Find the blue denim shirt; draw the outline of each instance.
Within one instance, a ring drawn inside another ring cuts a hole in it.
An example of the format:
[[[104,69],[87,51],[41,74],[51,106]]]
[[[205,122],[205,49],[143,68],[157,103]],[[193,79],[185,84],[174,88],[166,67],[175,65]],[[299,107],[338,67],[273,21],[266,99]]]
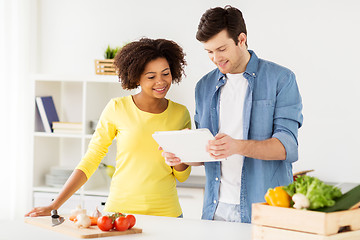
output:
[[[251,222],[251,204],[258,202],[264,202],[264,196],[267,190],[276,186],[286,185],[292,182],[292,163],[298,160],[298,129],[302,124],[303,118],[302,113],[302,102],[294,74],[288,69],[271,62],[259,59],[253,51],[249,50],[251,56],[243,76],[248,80],[248,87],[245,99],[243,113],[243,125],[244,139],[263,140],[273,138],[278,138],[286,149],[286,160],[262,160],[245,157],[242,172],[240,201],[241,217],[242,222]],[[221,87],[227,82],[225,76],[216,68],[203,77],[196,85],[195,94],[196,103],[195,124],[197,128],[208,128],[215,136],[219,131],[219,104]],[[206,180],[202,219],[212,220],[218,203],[221,174],[220,162],[205,162]]]

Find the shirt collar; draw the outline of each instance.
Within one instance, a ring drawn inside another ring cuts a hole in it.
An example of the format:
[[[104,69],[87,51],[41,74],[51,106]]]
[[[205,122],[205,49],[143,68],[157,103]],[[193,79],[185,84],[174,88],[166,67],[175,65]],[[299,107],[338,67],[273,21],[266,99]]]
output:
[[[218,82],[219,81],[226,78],[226,75],[222,73],[219,69],[217,69],[218,73],[217,80],[218,78]]]
[[[256,77],[257,73],[258,66],[259,62],[259,59],[256,54],[252,50],[248,50],[251,56],[246,68],[245,72],[248,76],[255,77]]]
[[[248,77],[256,77],[258,67],[259,59],[253,50],[248,50],[251,56],[246,68],[244,75],[248,75]],[[219,81],[226,78],[226,75],[219,71],[218,69],[218,75],[217,77],[218,81]]]

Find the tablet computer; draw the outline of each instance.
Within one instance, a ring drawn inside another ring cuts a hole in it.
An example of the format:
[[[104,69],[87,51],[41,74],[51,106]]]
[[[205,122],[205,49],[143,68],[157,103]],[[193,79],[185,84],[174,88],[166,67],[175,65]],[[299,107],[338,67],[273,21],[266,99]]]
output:
[[[206,148],[208,141],[214,139],[214,137],[210,131],[206,128],[201,129],[190,130],[164,131],[160,131],[156,132],[152,135],[158,144],[162,147],[165,152],[169,152],[173,153],[180,158],[182,162],[199,162],[220,161],[226,159],[213,159],[210,155],[206,150]]]

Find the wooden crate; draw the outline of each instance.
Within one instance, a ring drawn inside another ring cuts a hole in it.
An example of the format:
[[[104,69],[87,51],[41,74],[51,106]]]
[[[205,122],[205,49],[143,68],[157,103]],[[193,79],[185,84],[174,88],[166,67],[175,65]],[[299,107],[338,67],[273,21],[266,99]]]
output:
[[[350,240],[360,239],[360,209],[327,213],[289,208],[276,207],[270,206],[265,203],[257,203],[252,205],[252,221],[253,227],[252,231],[253,235],[253,240],[278,240],[282,239],[301,240],[316,240],[320,239],[327,240],[343,239]]]
[[[95,70],[96,74],[105,75],[117,75],[117,72],[114,65],[114,60],[112,59],[107,59],[103,60],[95,60]]]
[[[360,240],[360,230],[354,231],[343,232],[328,236],[310,233],[282,229],[257,225],[252,225],[252,240]]]

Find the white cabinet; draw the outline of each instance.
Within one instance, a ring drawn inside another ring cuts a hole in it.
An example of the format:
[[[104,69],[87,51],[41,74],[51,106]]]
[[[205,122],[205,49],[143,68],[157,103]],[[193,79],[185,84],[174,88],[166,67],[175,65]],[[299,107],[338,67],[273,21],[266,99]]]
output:
[[[83,208],[86,209],[91,212],[88,213],[91,214],[96,208],[97,207],[100,212],[103,212],[104,207],[107,199],[107,197],[103,196],[89,195],[85,195],[84,198],[84,203]]]
[[[177,190],[180,204],[183,211],[183,217],[187,219],[201,219],[203,203],[204,189],[202,188],[192,188],[178,187]]]
[[[80,205],[84,209],[86,209],[88,214],[92,214],[97,207],[99,211],[103,211],[107,198],[107,196],[92,195],[82,194],[74,194],[71,198],[66,201],[58,210],[61,214],[65,215],[70,214],[73,209]],[[54,200],[58,194],[58,192],[39,192],[33,191],[33,204],[35,207],[40,206],[46,206],[50,204]]]
[[[57,193],[45,192],[33,192],[33,205],[36,206],[46,206],[50,204],[55,198],[57,195]],[[61,214],[68,214],[79,205],[83,206],[82,205],[82,203],[80,195],[76,194],[75,194],[62,205],[58,210]]]
[[[79,162],[86,151],[90,140],[92,136],[93,130],[90,123],[98,120],[102,111],[111,98],[125,96],[136,92],[123,90],[117,76],[96,75],[90,76],[72,76],[40,75],[32,75],[34,86],[33,98],[34,100],[34,129],[32,145],[33,145],[33,155],[32,159],[33,167],[32,183],[34,200],[32,206],[38,206],[45,204],[49,204],[49,198],[53,198],[56,192],[60,192],[61,186],[46,186],[46,175],[50,173],[52,167],[57,166],[73,169]],[[52,96],[60,121],[69,122],[81,122],[83,127],[82,132],[70,134],[64,133],[45,133],[40,116],[36,108],[35,101],[35,96]],[[83,201],[88,192],[95,189],[108,190],[109,186],[109,179],[104,170],[98,169],[94,174],[79,192],[79,199]],[[116,149],[114,144],[110,146],[109,151],[103,162],[108,164],[115,165],[115,160]],[[107,197],[104,194],[100,197]],[[45,195],[49,192],[49,196]]]

